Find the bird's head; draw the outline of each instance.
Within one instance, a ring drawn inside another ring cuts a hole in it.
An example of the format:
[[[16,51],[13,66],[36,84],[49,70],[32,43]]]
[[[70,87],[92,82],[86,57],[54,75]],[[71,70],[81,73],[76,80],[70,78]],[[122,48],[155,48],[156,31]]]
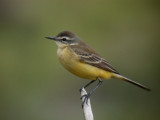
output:
[[[61,32],[57,35],[54,37],[47,37],[45,38],[53,40],[57,43],[58,47],[62,47],[72,45],[78,45],[82,43],[82,39],[81,41],[80,39],[77,35],[70,31],[64,31],[62,32]]]

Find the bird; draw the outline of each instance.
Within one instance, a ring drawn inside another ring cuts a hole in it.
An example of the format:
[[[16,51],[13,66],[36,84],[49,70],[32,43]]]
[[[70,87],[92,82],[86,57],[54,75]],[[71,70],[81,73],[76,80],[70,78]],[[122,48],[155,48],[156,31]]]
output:
[[[83,88],[87,88],[90,85],[96,81],[98,81],[98,84],[94,87],[96,88],[92,89],[85,97],[87,102],[88,99],[95,90],[101,85],[103,81],[102,79],[109,79],[113,78],[124,81],[128,82],[141,88],[145,90],[149,91],[151,90],[147,87],[124,76],[119,73],[116,69],[112,67],[110,63],[108,62],[102,57],[92,48],[88,45],[80,38],[74,33],[70,31],[63,31],[59,33],[54,37],[44,37],[46,38],[55,41],[58,47],[57,52],[58,59],[61,64],[69,71],[75,75],[81,78],[92,80],[83,87]]]

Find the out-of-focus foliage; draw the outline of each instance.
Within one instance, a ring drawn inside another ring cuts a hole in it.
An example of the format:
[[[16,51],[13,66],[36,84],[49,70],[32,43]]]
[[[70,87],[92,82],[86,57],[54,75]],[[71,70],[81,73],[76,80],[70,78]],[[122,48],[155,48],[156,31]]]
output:
[[[142,90],[132,85],[116,80],[106,80],[100,88],[92,95],[91,99],[94,115],[96,120],[160,120],[160,86],[159,88],[160,80],[159,73],[160,62],[160,49],[159,42],[160,38],[159,34],[160,30],[160,17],[158,1],[154,0],[133,0],[135,1],[124,0],[65,0],[0,0],[0,7],[0,87],[0,119],[3,120],[74,120],[82,120],[83,118],[81,107],[80,95],[78,89],[89,81],[79,78],[71,74],[61,66],[56,57],[56,51],[57,47],[54,42],[43,38],[46,36],[53,36],[64,30],[70,30],[78,34],[83,39],[101,55],[105,58],[122,74],[136,81],[144,84],[150,87],[153,91],[147,92]],[[90,87],[94,87],[95,84]]]

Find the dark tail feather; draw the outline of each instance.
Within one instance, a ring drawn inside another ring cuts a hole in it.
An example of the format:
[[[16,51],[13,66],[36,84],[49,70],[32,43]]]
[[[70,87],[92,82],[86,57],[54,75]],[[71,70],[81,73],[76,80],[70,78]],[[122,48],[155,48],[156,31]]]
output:
[[[118,79],[123,80],[137,86],[145,90],[150,91],[152,90],[143,85],[139,83],[132,80],[130,80],[130,79],[118,74],[114,74],[113,78],[114,78]]]

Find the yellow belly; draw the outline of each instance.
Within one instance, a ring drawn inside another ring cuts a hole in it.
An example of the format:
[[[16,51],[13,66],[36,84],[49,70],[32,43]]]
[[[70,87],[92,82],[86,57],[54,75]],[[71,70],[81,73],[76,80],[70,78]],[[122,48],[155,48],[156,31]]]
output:
[[[59,60],[62,65],[68,70],[72,73],[82,78],[88,79],[91,80],[96,80],[98,78],[103,78],[107,79],[111,78],[112,74],[111,72],[108,72],[104,70],[98,68],[90,65],[88,64],[83,63],[79,61],[77,55],[72,52],[73,51],[69,48],[67,47],[62,49],[60,48],[59,48],[57,53],[58,57]]]

